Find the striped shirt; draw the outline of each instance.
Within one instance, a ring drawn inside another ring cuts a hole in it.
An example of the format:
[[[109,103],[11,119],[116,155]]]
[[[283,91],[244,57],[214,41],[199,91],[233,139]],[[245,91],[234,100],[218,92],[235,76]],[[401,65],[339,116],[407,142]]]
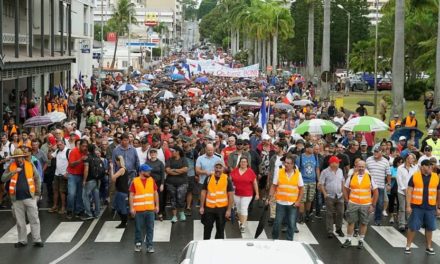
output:
[[[366,167],[369,172],[371,176],[374,180],[378,187],[378,188],[383,189],[385,188],[386,178],[389,175],[391,175],[389,163],[387,159],[383,157],[379,160],[376,160],[373,155],[366,160]]]

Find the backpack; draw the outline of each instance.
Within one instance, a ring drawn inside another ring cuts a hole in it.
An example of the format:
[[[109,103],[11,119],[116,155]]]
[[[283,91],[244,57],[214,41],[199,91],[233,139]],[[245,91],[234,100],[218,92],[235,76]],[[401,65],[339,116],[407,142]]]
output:
[[[66,154],[66,158],[68,162],[70,151],[72,150],[68,149],[67,149]],[[60,152],[59,148],[57,151],[56,149],[55,160],[56,162],[56,155]],[[56,166],[56,163],[55,164]]]
[[[91,157],[89,157],[89,171],[88,178],[90,179],[94,179],[98,180],[102,179],[105,175],[105,168],[104,163],[99,157],[95,156]]]

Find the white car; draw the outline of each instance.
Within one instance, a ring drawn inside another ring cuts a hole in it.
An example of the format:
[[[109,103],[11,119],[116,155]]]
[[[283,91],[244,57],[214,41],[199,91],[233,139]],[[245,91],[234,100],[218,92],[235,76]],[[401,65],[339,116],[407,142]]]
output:
[[[312,247],[307,244],[295,241],[277,240],[268,240],[260,239],[256,240],[250,239],[222,239],[214,240],[209,240],[191,241],[183,250],[178,264],[214,264],[237,263],[248,264],[286,263],[319,264],[323,263],[315,252]]]

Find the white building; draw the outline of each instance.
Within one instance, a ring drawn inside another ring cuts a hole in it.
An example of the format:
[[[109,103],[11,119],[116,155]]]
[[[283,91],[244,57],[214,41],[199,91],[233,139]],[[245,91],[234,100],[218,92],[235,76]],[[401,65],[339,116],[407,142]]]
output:
[[[91,47],[93,36],[93,9],[95,5],[95,0],[0,0],[0,34],[1,38],[0,45],[0,112],[3,112],[3,102],[14,109],[18,109],[20,97],[25,96],[32,100],[36,97],[43,98],[49,88],[62,84],[64,88],[70,87],[74,79],[78,77],[79,71],[86,76],[91,76],[92,70],[91,66],[92,58]],[[11,97],[6,96],[14,93],[21,96],[15,96],[14,102],[10,102]]]

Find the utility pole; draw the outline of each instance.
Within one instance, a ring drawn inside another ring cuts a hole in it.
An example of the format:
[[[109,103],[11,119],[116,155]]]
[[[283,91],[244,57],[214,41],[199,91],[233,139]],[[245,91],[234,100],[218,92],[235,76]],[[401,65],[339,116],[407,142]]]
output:
[[[105,2],[101,1],[101,47],[99,63],[100,70],[99,71],[99,86],[103,85],[102,84],[102,79],[101,79],[103,67],[103,62],[104,56],[103,52],[104,40],[103,36],[104,32],[103,30],[104,28],[103,13],[104,11],[103,4]]]
[[[128,65],[127,63],[128,72],[129,74],[129,69],[131,65],[131,45],[130,47],[131,43],[131,13],[130,11],[129,17],[128,34]]]
[[[375,35],[375,46],[374,65],[374,114],[377,114],[377,92],[378,94],[377,87],[377,82],[378,60],[378,16],[378,0],[376,0],[375,5],[376,3],[376,16]]]

